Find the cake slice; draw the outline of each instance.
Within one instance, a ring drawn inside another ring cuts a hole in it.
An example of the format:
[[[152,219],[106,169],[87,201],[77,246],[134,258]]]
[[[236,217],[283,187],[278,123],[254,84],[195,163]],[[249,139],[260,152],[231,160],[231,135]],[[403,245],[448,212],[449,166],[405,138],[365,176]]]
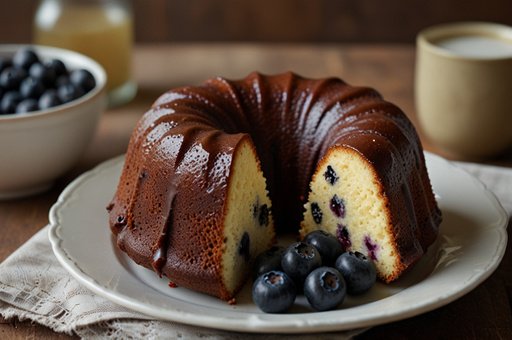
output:
[[[241,287],[249,275],[250,266],[257,255],[271,247],[275,240],[274,224],[271,213],[271,203],[266,188],[266,182],[260,167],[260,164],[253,145],[248,139],[243,139],[234,152],[225,207],[224,228],[224,245],[223,254],[221,259],[222,277],[228,296],[233,296]]]
[[[347,251],[357,251],[362,253],[373,260],[376,265],[378,276],[382,281],[388,283],[396,279],[410,264],[418,259],[423,252],[421,245],[416,242],[409,244],[398,243],[407,240],[415,240],[414,235],[407,235],[413,228],[414,224],[399,206],[405,193],[396,194],[395,187],[406,188],[396,183],[388,183],[384,182],[388,177],[382,178],[376,170],[375,165],[355,149],[348,147],[338,146],[331,149],[320,162],[310,184],[310,191],[308,201],[305,206],[304,219],[301,226],[301,233],[302,237],[314,230],[321,229],[335,236]]]

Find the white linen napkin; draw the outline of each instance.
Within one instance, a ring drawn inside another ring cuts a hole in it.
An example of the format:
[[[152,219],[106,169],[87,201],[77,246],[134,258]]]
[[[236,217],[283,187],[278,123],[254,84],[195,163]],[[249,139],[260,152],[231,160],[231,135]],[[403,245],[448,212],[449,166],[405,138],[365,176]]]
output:
[[[21,320],[31,320],[59,332],[74,334],[86,338],[150,338],[154,339],[167,338],[242,339],[277,339],[280,335],[238,333],[197,327],[171,322],[153,320],[149,317],[122,307],[94,294],[79,284],[58,262],[54,256],[47,235],[47,227],[45,227],[17,250],[0,265],[0,314],[7,319],[15,317]],[[510,216],[512,212],[512,169],[458,162],[456,164],[480,179],[490,190],[494,192]],[[298,339],[335,339],[350,338],[365,331],[361,329],[351,331],[306,335],[293,335]]]

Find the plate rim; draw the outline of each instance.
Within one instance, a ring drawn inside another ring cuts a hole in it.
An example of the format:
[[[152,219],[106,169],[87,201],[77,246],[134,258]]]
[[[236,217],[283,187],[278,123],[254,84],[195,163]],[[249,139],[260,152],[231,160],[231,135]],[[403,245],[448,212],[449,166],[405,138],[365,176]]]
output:
[[[433,301],[425,301],[421,304],[416,304],[412,307],[402,308],[400,313],[384,313],[376,319],[353,320],[347,323],[338,324],[319,322],[310,323],[298,322],[294,323],[292,319],[302,315],[309,315],[309,313],[279,314],[277,319],[281,318],[288,319],[284,324],[278,322],[268,323],[266,318],[252,317],[241,319],[228,319],[222,318],[223,323],[219,323],[219,317],[204,314],[198,315],[180,310],[161,312],[155,312],[155,306],[142,304],[135,298],[121,294],[102,286],[82,270],[79,266],[60,245],[63,240],[58,236],[58,231],[61,227],[59,212],[64,206],[67,200],[71,198],[74,191],[79,189],[88,180],[113,167],[124,160],[125,155],[121,155],[105,161],[73,180],[61,193],[49,213],[49,226],[48,234],[53,251],[60,264],[77,280],[95,293],[115,303],[128,308],[135,312],[143,313],[149,319],[158,319],[177,322],[196,326],[209,327],[221,330],[257,333],[309,333],[327,331],[338,331],[378,325],[411,317],[433,310],[450,303],[471,291],[488,278],[498,267],[505,253],[508,235],[506,231],[508,215],[495,195],[478,179],[462,168],[458,167],[451,162],[437,155],[425,152],[426,156],[441,162],[455,171],[462,172],[485,193],[488,200],[496,210],[499,216],[492,227],[499,235],[499,243],[491,259],[496,259],[487,265],[481,274],[473,276],[462,289],[439,296]],[[335,313],[341,310],[336,310],[322,313]]]

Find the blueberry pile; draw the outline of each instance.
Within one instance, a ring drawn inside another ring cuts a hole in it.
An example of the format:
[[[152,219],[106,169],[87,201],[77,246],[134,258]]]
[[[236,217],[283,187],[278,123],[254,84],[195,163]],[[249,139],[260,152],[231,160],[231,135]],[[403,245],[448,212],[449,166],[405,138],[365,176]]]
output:
[[[30,48],[24,48],[17,51],[12,58],[0,57],[0,114],[4,115],[8,114],[23,113],[46,109],[69,102],[82,96],[92,90],[96,84],[94,77],[90,72],[84,69],[69,70],[61,60],[57,59],[42,61],[34,50]]]
[[[358,295],[366,292],[373,286],[376,280],[376,268],[372,260],[358,252],[345,252],[335,236],[320,230],[308,233],[302,242],[295,242],[287,248],[279,247],[274,247],[262,253],[256,258],[254,266],[254,275],[255,279],[252,289],[253,302],[263,311],[269,313],[278,313],[285,312],[294,304],[297,294],[303,293],[312,308],[318,311],[332,310],[342,303],[347,294],[352,295]]]

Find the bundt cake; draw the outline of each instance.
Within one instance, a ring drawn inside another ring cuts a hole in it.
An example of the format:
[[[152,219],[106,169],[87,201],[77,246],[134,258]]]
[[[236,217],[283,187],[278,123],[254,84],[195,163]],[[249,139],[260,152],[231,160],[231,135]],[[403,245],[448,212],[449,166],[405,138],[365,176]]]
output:
[[[199,86],[175,89],[163,94],[140,120],[132,135],[117,191],[109,206],[110,226],[120,248],[139,264],[168,277],[174,284],[230,300],[244,283],[252,259],[275,242],[276,234],[299,231],[302,235],[318,228],[336,235],[346,249],[361,251],[374,259],[381,279],[389,283],[421,257],[436,237],[441,216],[432,192],[419,139],[412,124],[397,106],[385,101],[374,89],[350,86],[336,78],[315,80],[303,78],[292,73],[269,76],[253,73],[244,79],[236,81],[219,78],[212,79]]]

